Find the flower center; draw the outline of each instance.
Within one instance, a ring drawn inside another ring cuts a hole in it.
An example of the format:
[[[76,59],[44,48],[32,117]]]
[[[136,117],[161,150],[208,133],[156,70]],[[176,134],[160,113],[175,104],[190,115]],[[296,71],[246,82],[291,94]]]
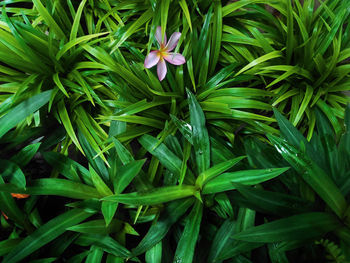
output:
[[[168,54],[167,48],[162,44],[160,47],[160,49],[158,51],[158,55],[161,57],[167,56]]]

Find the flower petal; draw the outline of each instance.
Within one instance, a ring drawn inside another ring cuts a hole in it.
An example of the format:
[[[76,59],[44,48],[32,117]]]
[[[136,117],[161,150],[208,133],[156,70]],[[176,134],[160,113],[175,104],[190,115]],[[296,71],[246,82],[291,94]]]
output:
[[[149,53],[146,57],[144,63],[144,67],[146,68],[150,68],[157,64],[160,58],[159,54],[158,56],[158,51],[153,51]]]
[[[167,56],[164,56],[164,59],[168,61],[170,63],[174,65],[181,65],[185,63],[186,61],[184,56],[180,54],[176,53],[169,52]]]
[[[159,61],[159,62],[157,66],[157,71],[158,79],[161,81],[165,78],[167,71],[166,63],[164,59],[162,57]]]
[[[167,37],[165,33],[164,36],[164,41],[162,41],[162,37],[161,28],[159,25],[156,30],[156,32],[155,36],[160,46],[161,45],[163,44],[161,43],[166,43],[167,41]]]
[[[27,194],[21,194],[15,193],[11,193],[12,197],[14,197],[18,199],[28,198],[30,196]]]
[[[171,36],[169,40],[169,41],[166,46],[166,50],[169,51],[173,50],[176,46],[178,42],[181,35],[181,33],[179,32],[174,32]]]

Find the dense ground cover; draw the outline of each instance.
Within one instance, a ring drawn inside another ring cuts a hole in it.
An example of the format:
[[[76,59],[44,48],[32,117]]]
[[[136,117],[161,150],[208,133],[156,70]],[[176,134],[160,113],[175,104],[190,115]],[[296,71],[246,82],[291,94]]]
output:
[[[350,109],[346,92],[350,90],[350,7],[350,0],[242,0],[236,1],[176,0],[5,0],[0,3],[0,203],[0,255],[2,262],[178,262],[350,262],[350,173]]]

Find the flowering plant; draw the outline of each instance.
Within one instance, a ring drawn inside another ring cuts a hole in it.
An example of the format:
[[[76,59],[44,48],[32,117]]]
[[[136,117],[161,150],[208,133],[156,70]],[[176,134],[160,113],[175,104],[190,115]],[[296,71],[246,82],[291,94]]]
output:
[[[161,31],[161,27],[158,25],[155,36],[159,45],[159,49],[151,52],[146,56],[144,64],[145,68],[150,68],[157,65],[157,74],[160,81],[161,81],[165,78],[167,71],[166,63],[165,60],[174,65],[183,65],[186,61],[184,56],[178,53],[171,52],[177,45],[180,38],[181,34],[180,32],[174,32],[167,43],[167,37],[168,36],[164,35],[164,42],[162,39]]]

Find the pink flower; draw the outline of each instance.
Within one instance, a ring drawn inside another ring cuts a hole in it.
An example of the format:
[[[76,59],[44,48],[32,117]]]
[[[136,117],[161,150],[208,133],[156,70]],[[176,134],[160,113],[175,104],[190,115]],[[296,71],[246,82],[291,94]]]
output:
[[[159,50],[152,51],[146,56],[144,64],[145,68],[151,68],[157,64],[157,74],[160,81],[161,81],[165,78],[167,71],[166,63],[165,60],[174,65],[183,65],[186,61],[183,55],[176,53],[170,52],[176,47],[180,37],[182,33],[178,32],[174,32],[171,36],[168,42],[165,34],[164,38],[164,42],[162,42],[161,32],[161,28],[159,25],[156,30],[156,34],[155,36],[160,46]]]

